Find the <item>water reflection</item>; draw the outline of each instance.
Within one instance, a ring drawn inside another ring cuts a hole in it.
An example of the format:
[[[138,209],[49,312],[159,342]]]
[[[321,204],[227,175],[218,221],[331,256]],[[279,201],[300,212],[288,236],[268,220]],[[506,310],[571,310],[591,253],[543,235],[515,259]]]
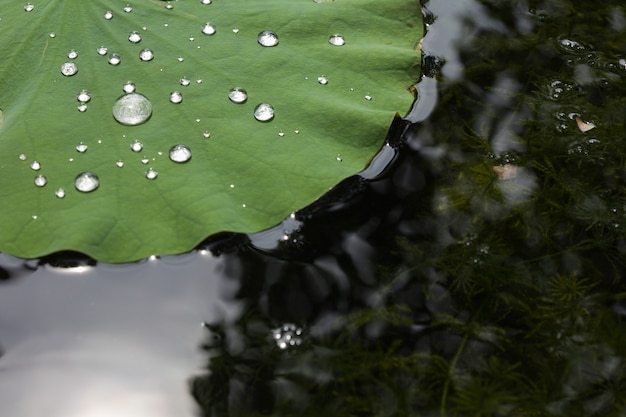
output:
[[[626,411],[625,219],[624,115],[626,28],[623,6],[606,2],[467,0],[455,2],[432,0],[427,2],[424,78],[417,86],[418,98],[406,121],[396,120],[382,151],[361,174],[345,179],[319,201],[295,213],[274,229],[249,236],[225,233],[208,238],[194,253],[122,266],[101,265],[70,257],[69,264],[59,264],[53,257],[38,263],[2,258],[0,276],[0,403],[15,416],[56,415],[256,416],[378,416],[623,415]]]

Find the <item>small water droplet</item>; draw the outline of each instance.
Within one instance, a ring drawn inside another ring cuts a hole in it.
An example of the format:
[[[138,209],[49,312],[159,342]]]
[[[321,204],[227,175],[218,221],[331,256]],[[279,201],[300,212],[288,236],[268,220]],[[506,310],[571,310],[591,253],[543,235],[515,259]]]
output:
[[[135,44],[139,43],[142,39],[140,32],[134,31],[129,33],[128,39],[131,43]]]
[[[113,13],[110,11],[106,11],[103,16],[106,20],[111,20],[113,17]]]
[[[170,10],[171,10],[175,7],[170,3],[169,2],[165,5],[165,9]]]
[[[79,153],[83,153],[87,151],[88,147],[88,145],[87,145],[82,142],[81,142],[76,146],[76,149]]]
[[[97,53],[102,56],[106,55],[108,52],[108,48],[102,46],[98,48],[97,49]]]
[[[190,80],[186,78],[181,78],[180,81],[180,85],[183,86],[188,86],[190,84]]]
[[[212,0],[200,0],[200,3],[204,5],[208,5],[212,3]]]
[[[62,188],[60,188],[55,191],[55,193],[56,197],[60,199],[64,198],[66,194],[64,189]]]
[[[212,132],[206,131],[203,133],[203,137],[207,139],[211,137],[211,133]]]
[[[158,172],[152,168],[149,168],[146,172],[145,174],[146,178],[152,180],[157,178],[158,174]]]
[[[141,61],[150,61],[154,58],[154,54],[152,50],[148,49],[144,49],[139,53],[139,57]]]
[[[338,46],[343,46],[345,43],[345,38],[340,34],[334,34],[332,35],[331,35],[328,41],[331,45]]]
[[[138,125],[147,121],[152,116],[152,104],[148,98],[141,94],[132,92],[124,95],[117,99],[113,105],[112,110],[114,118],[120,123],[124,125]]]
[[[267,122],[273,119],[274,115],[274,108],[270,104],[266,103],[261,103],[255,107],[254,112],[254,116],[258,121]]]
[[[33,215],[30,217],[34,220],[37,220],[38,218],[38,216],[37,215]]]
[[[142,143],[138,141],[134,141],[130,146],[131,150],[135,152],[139,152],[143,149],[143,145]]]
[[[80,174],[76,177],[74,182],[75,188],[79,191],[86,193],[93,191],[99,187],[99,179],[97,175],[91,172],[85,172]]]
[[[61,73],[65,76],[71,76],[75,75],[78,71],[78,66],[73,62],[66,62],[62,64],[61,69]]]
[[[366,95],[364,96],[365,100],[370,101],[372,100],[372,97],[370,95]]]
[[[67,56],[69,59],[73,59],[77,58],[78,54],[76,50],[73,49],[69,51]]]
[[[239,33],[239,28],[236,27],[232,29],[232,32],[236,34]]]
[[[229,99],[234,103],[244,103],[247,99],[247,93],[245,89],[239,87],[235,87],[230,90],[228,94]]]
[[[41,169],[41,164],[39,162],[35,160],[30,164],[30,168],[33,170],[37,171]]]
[[[324,85],[328,84],[328,78],[322,75],[317,78],[319,84]]]
[[[108,63],[115,66],[120,64],[121,60],[121,57],[117,54],[112,54],[109,56]]]
[[[123,84],[122,89],[125,93],[131,93],[135,92],[136,88],[136,86],[132,81],[128,81]]]
[[[47,183],[47,178],[43,175],[37,175],[34,180],[35,185],[38,187],[44,187]]]
[[[299,134],[300,132],[300,130],[299,129],[295,129],[294,132],[295,134]]]
[[[267,30],[262,32],[258,34],[257,40],[259,44],[265,47],[271,47],[275,46],[279,43],[278,36],[274,32]]]
[[[56,34],[55,32],[51,32],[49,35],[50,38],[56,38]]]
[[[83,103],[81,103],[77,108],[79,112],[85,112],[88,108],[87,104]]]
[[[196,82],[197,84],[201,84],[202,83],[202,79],[197,79]]]
[[[124,12],[128,13],[132,12],[133,8],[129,5],[128,4],[123,8]]]
[[[31,12],[33,10],[35,6],[33,4],[29,3],[28,3],[24,6],[24,10],[27,12]]]
[[[282,130],[278,132],[278,136],[280,137],[284,137],[285,135],[285,134]]]
[[[180,56],[177,58],[178,62],[184,62],[184,57]]]
[[[91,99],[91,95],[89,91],[85,90],[81,90],[77,95],[77,100],[82,103],[86,103],[90,101]]]
[[[149,159],[145,157],[141,159],[141,163],[144,164],[144,165],[149,163]]]
[[[21,161],[25,161],[27,158],[28,157],[24,154],[20,154],[18,157]]]
[[[215,25],[209,22],[208,22],[204,24],[201,29],[202,33],[206,35],[212,35],[216,33],[216,29]]]
[[[178,104],[182,102],[183,101],[183,97],[181,92],[177,91],[174,91],[170,93],[169,98],[170,102],[176,104]]]
[[[182,163],[186,162],[190,160],[192,155],[190,148],[185,145],[180,144],[172,147],[169,152],[169,158],[174,162],[178,163]]]
[[[338,155],[336,158],[336,159],[338,162],[342,162],[344,160],[341,158],[342,157]]]
[[[124,162],[120,160],[119,159],[116,163],[116,166],[120,168],[122,168],[124,166]]]

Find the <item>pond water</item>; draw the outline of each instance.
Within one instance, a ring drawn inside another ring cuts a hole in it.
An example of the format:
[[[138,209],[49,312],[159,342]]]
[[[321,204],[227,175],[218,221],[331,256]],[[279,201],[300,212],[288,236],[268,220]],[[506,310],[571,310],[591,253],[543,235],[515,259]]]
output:
[[[418,99],[406,120],[395,121],[384,147],[365,171],[340,183],[332,192],[273,229],[251,235],[224,234],[212,237],[190,253],[123,265],[100,264],[72,253],[25,261],[0,254],[0,403],[3,414],[17,416],[312,416],[434,416],[457,415],[626,416],[626,171],[625,167],[626,9],[619,1],[515,0],[432,0],[425,2],[424,75],[417,85]]]

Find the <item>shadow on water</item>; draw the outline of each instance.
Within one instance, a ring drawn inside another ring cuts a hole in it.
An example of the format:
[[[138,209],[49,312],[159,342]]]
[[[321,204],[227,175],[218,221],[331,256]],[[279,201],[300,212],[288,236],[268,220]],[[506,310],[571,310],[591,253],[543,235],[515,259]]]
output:
[[[252,235],[221,234],[204,241],[190,257],[149,260],[124,273],[130,277],[160,268],[175,276],[188,261],[223,286],[220,290],[203,287],[192,296],[214,303],[216,308],[185,312],[184,318],[205,316],[199,337],[202,363],[186,387],[203,416],[537,416],[626,416],[626,167],[626,106],[626,10],[617,1],[430,0],[423,4],[427,33],[423,43],[423,79],[417,84],[418,100],[406,119],[396,118],[383,148],[365,171],[343,181],[317,202],[297,212],[271,230]],[[17,284],[41,265],[51,269],[102,268],[90,260],[66,254],[24,264],[8,258],[0,270],[0,282]],[[173,339],[194,333],[175,321],[163,331]],[[163,299],[154,295],[140,306],[155,308],[147,317],[167,317],[154,306]],[[164,280],[164,292],[171,300],[177,287]],[[144,342],[143,348],[153,353],[157,346]],[[144,296],[151,289],[143,286],[136,297]],[[213,253],[213,261],[200,257],[203,252]],[[116,323],[110,329],[125,329]]]

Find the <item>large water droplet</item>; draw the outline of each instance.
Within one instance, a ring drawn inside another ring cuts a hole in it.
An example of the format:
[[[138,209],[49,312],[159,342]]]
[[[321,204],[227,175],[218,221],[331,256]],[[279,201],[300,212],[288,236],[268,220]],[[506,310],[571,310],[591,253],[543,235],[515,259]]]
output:
[[[35,6],[29,3],[24,6],[24,10],[27,12],[32,12],[30,11],[34,10],[34,8]]]
[[[37,171],[41,169],[41,164],[39,162],[35,160],[30,164],[30,168],[33,170]]]
[[[254,112],[254,116],[258,121],[266,122],[272,120],[274,116],[274,108],[270,104],[266,103],[261,103],[255,107]]]
[[[91,172],[86,172],[79,174],[76,178],[74,182],[75,188],[79,191],[87,193],[93,191],[99,187],[99,179],[97,175]]]
[[[130,42],[135,44],[140,42],[142,38],[140,33],[136,31],[134,31],[129,34],[128,39]]]
[[[121,60],[121,57],[117,54],[111,54],[108,60],[108,63],[115,66],[120,64]]]
[[[103,16],[106,20],[111,20],[113,17],[113,13],[110,11],[106,11]]]
[[[78,54],[76,50],[73,49],[69,51],[67,56],[68,56],[69,59],[73,59],[77,58]]]
[[[77,100],[82,103],[86,103],[90,101],[91,99],[91,95],[89,91],[85,90],[81,90],[77,95]]]
[[[171,148],[169,152],[169,157],[173,162],[182,163],[189,161],[192,155],[190,149],[185,145],[179,144]]]
[[[181,92],[177,91],[173,91],[172,93],[171,91],[169,98],[170,102],[174,103],[175,104],[181,103],[183,101],[183,97]]]
[[[145,174],[146,178],[152,180],[157,178],[158,174],[158,172],[152,168],[149,168],[146,172]]]
[[[151,117],[152,111],[152,104],[148,98],[141,94],[137,93],[128,93],[117,99],[113,105],[112,110],[114,118],[120,123],[126,125],[138,125],[144,123]]]
[[[202,33],[206,35],[211,35],[215,34],[216,30],[216,26],[209,22],[208,22],[204,24],[201,29]]]
[[[87,151],[88,147],[88,145],[87,145],[82,142],[81,142],[76,146],[76,150],[81,153],[83,153]]]
[[[332,45],[337,46],[342,46],[345,44],[345,40],[343,36],[340,34],[335,34],[331,35],[328,42]]]
[[[61,73],[65,76],[71,76],[75,75],[78,71],[78,66],[73,62],[66,62],[62,64],[61,69]]]
[[[267,30],[260,33],[259,34],[257,38],[259,44],[265,47],[271,47],[275,46],[279,43],[278,38],[278,36],[274,32]]]
[[[139,53],[139,57],[141,61],[150,61],[154,58],[154,54],[152,50],[148,49],[144,49]]]
[[[123,84],[122,89],[125,93],[131,93],[135,92],[136,88],[136,85],[131,81],[127,81],[127,82]]]
[[[43,175],[37,175],[34,180],[35,185],[38,187],[44,187],[47,183],[47,178]]]
[[[60,188],[55,191],[55,193],[56,197],[61,199],[65,197],[66,194],[64,189],[62,188]]]
[[[134,141],[130,146],[131,150],[135,152],[139,152],[143,149],[143,145],[142,143],[138,141]]]
[[[229,91],[228,96],[231,101],[235,103],[244,103],[247,99],[247,93],[245,89],[237,87],[236,87],[234,88],[233,88]]]
[[[106,55],[108,52],[108,48],[102,46],[98,48],[97,49],[97,53],[102,56]]]

